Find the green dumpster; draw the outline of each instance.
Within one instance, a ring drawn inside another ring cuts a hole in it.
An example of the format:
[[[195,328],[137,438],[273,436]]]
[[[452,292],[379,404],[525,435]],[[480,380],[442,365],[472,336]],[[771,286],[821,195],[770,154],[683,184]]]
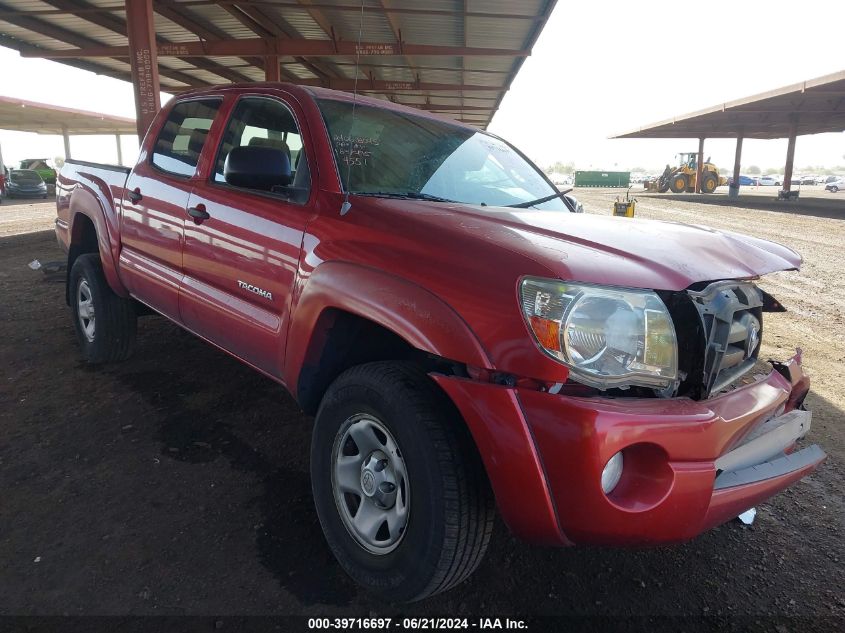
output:
[[[602,171],[575,171],[574,187],[597,187],[620,188],[625,188],[629,187],[630,181],[630,172]]]

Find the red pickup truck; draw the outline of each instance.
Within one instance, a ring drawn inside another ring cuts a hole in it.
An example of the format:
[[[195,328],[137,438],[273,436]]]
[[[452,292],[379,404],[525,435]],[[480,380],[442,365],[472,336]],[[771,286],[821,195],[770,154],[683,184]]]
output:
[[[524,155],[505,141],[478,129],[390,103],[317,88],[254,83],[184,93],[163,108],[147,134],[133,170],[68,160],[57,178],[57,237],[68,253],[67,297],[83,355],[91,363],[125,360],[132,353],[138,314],[157,312],[285,386],[315,420],[311,450],[312,492],[325,537],[341,565],[359,584],[394,601],[411,601],[448,589],[474,572],[489,542],[495,507],[513,534],[540,544],[654,544],[682,541],[735,517],[810,473],[826,456],[818,446],[795,447],[809,429],[810,413],[802,406],[810,384],[801,367],[801,352],[782,362],[758,362],[764,313],[783,308],[753,281],[772,271],[798,269],[802,258],[784,246],[747,236],[674,223],[581,214]]]

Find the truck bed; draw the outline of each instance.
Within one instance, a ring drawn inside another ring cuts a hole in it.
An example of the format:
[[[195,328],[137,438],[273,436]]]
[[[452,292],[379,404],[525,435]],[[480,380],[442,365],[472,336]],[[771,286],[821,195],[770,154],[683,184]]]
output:
[[[56,197],[57,209],[56,230],[58,242],[67,250],[70,240],[70,221],[72,210],[81,210],[97,224],[99,219],[103,220],[110,235],[116,227],[119,215],[120,202],[123,197],[126,182],[131,169],[119,165],[105,164],[69,159],[65,163],[57,176],[56,187]]]

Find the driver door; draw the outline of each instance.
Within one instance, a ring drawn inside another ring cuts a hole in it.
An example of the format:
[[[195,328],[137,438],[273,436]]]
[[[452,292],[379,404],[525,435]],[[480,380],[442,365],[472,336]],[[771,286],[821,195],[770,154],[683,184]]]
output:
[[[184,223],[183,278],[180,293],[180,314],[187,327],[264,372],[278,378],[282,376],[290,300],[296,276],[305,226],[313,214],[308,157],[303,150],[300,129],[293,108],[277,98],[245,95],[237,101],[226,124],[210,174],[195,184],[188,202],[188,210],[201,210],[207,218],[187,218]],[[268,146],[288,152],[294,167],[293,186],[280,191],[263,191],[226,184],[223,172],[226,157],[233,148],[241,146]]]

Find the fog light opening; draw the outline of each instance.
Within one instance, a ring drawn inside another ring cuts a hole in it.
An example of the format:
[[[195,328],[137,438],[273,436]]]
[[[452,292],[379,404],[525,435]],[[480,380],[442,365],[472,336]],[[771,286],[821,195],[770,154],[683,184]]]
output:
[[[605,494],[610,494],[618,484],[621,478],[623,470],[623,455],[621,451],[611,457],[604,468],[601,475],[601,486]]]

